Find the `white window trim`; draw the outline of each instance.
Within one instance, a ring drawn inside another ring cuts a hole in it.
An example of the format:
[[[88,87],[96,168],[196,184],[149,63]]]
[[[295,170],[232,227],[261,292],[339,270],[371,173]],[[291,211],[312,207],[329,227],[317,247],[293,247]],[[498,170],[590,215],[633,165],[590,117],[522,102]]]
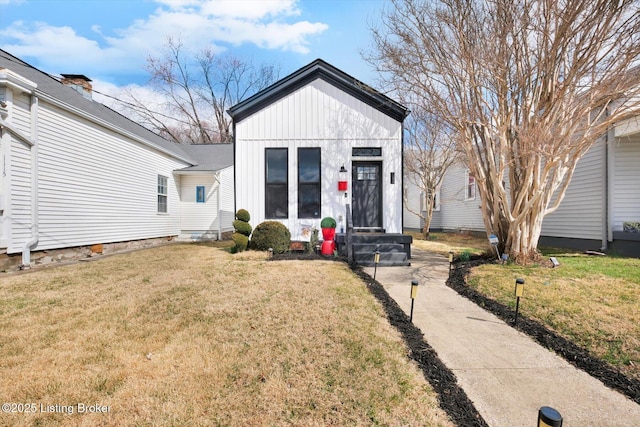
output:
[[[156,185],[157,193],[157,197],[156,201],[157,205],[157,213],[163,215],[168,214],[168,196],[169,178],[166,176],[158,174],[157,177],[157,187]],[[159,198],[161,197],[165,197],[165,211],[160,211],[160,207]],[[160,192],[160,179],[164,177],[165,183],[164,187],[165,193]]]
[[[468,168],[465,172],[464,191],[464,200],[467,201],[471,201],[476,200],[477,188],[476,181],[475,177],[469,172]],[[472,197],[468,197],[470,185],[473,185],[473,195]],[[472,176],[473,178],[473,184],[469,184],[471,183],[469,181]]]

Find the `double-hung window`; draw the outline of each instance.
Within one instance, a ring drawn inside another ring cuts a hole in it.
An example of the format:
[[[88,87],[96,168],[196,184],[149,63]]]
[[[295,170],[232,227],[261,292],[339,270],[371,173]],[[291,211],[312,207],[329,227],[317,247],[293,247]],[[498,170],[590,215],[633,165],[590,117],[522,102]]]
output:
[[[476,196],[476,182],[475,178],[468,169],[465,175],[465,182],[466,180],[465,187],[465,200],[475,200]]]
[[[321,174],[320,170],[321,160],[321,153],[320,148],[298,148],[298,218],[320,218],[321,212]]]
[[[157,213],[168,213],[168,178],[159,174],[157,177]]]
[[[288,149],[284,148],[267,148],[265,151],[266,177],[265,184],[265,218],[270,219],[280,219],[288,217]]]

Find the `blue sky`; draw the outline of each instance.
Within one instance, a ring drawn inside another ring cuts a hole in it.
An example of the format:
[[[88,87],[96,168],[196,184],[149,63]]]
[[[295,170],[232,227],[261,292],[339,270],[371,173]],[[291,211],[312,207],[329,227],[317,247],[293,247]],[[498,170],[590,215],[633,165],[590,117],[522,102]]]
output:
[[[148,76],[143,67],[148,55],[159,55],[167,36],[179,37],[185,46],[194,51],[209,47],[260,63],[265,62],[279,65],[281,78],[317,58],[321,58],[359,79],[375,87],[375,74],[361,56],[360,51],[369,47],[371,42],[369,27],[379,21],[380,13],[385,4],[385,0],[0,0],[0,47],[42,70],[55,75],[62,73],[84,74],[93,80],[94,88],[108,93],[120,87],[131,85],[145,86]]]

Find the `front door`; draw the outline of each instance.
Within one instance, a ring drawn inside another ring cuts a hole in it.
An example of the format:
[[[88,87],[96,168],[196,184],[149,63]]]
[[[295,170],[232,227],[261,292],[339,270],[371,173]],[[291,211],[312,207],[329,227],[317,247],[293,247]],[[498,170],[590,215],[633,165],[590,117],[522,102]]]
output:
[[[353,162],[352,169],[352,207],[353,224],[354,228],[369,229],[373,231],[382,228],[382,173],[381,162]]]

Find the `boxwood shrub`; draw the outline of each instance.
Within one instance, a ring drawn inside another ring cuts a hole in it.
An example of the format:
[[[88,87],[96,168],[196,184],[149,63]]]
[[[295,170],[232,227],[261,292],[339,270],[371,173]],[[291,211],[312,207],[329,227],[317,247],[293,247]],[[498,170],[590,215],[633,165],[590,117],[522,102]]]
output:
[[[283,253],[289,251],[291,243],[291,235],[289,230],[281,223],[277,221],[266,221],[256,226],[251,237],[250,248],[257,250],[265,251],[272,247],[274,253]]]

